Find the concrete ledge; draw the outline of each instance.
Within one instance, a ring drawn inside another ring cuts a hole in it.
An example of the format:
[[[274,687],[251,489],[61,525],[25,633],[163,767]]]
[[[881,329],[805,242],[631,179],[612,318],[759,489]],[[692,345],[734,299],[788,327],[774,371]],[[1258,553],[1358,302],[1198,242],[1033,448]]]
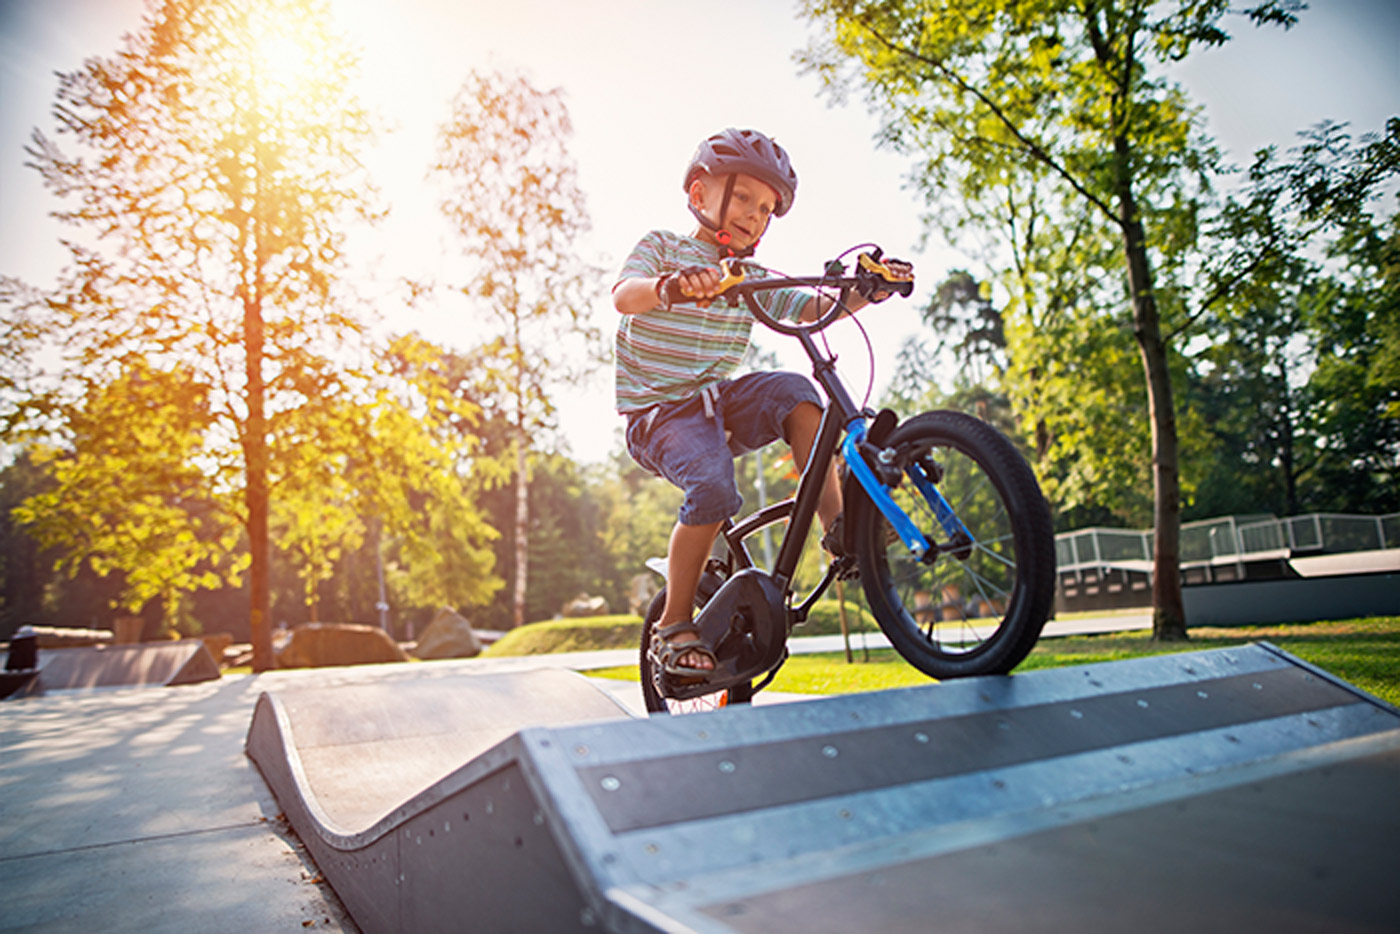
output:
[[[1183,598],[1188,626],[1265,624],[1342,619],[1358,617],[1400,615],[1400,571],[1374,574],[1356,574],[1294,579],[1199,584],[1183,588]]]

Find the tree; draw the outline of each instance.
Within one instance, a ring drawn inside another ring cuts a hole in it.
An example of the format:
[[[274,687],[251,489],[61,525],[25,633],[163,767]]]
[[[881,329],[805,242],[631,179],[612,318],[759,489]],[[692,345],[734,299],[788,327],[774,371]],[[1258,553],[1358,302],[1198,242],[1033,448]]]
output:
[[[552,388],[570,383],[590,355],[598,335],[585,323],[596,272],[578,258],[578,241],[590,225],[567,145],[573,130],[561,90],[541,91],[520,75],[473,71],[454,98],[451,118],[441,127],[435,172],[446,186],[442,209],[460,236],[467,280],[457,287],[490,324],[495,340],[485,341],[509,399],[515,499],[513,573],[513,618],[516,626],[525,622],[529,543],[528,463],[539,434],[553,426]]]
[[[388,586],[408,605],[418,607],[479,606],[488,602],[501,586],[490,544],[497,536],[477,501],[479,487],[473,475],[488,458],[480,433],[481,409],[459,391],[464,372],[460,356],[410,334],[394,339],[386,354],[398,376],[397,398],[381,390],[371,406],[363,406],[356,450],[348,457],[347,474],[361,504],[360,513],[370,518],[376,536],[392,547]]]
[[[1373,216],[1379,193],[1400,170],[1400,120],[1392,119],[1384,132],[1364,135],[1356,146],[1344,127],[1326,122],[1302,134],[1301,142],[1282,157],[1274,146],[1258,152],[1245,180],[1212,222],[1209,233],[1224,268],[1246,268],[1249,274],[1232,278],[1222,298],[1200,317],[1212,339],[1194,360],[1193,402],[1207,409],[1220,456],[1214,467],[1226,480],[1205,493],[1216,512],[1386,511],[1396,503],[1396,465],[1400,460],[1400,421],[1390,409],[1400,397],[1400,380],[1386,377],[1387,322],[1396,320],[1395,215],[1380,223]]]
[[[1133,334],[1144,373],[1151,438],[1154,526],[1154,638],[1186,638],[1179,565],[1180,488],[1178,432],[1165,316],[1181,313],[1179,299],[1162,300],[1153,266],[1195,240],[1195,191],[1203,188],[1218,157],[1195,136],[1195,115],[1177,86],[1148,70],[1153,61],[1180,60],[1197,47],[1221,45],[1229,37],[1220,24],[1228,8],[1218,0],[1184,0],[1158,4],[1124,0],[1017,2],[1006,0],[952,0],[936,4],[920,0],[808,0],[808,15],[825,23],[832,38],[825,48],[811,50],[805,60],[837,89],[858,80],[883,116],[882,139],[895,147],[923,155],[923,185],[980,190],[1018,190],[1010,179],[1043,176],[1063,198],[1111,229],[1120,247]],[[1291,0],[1265,0],[1245,12],[1253,22],[1292,25],[1299,5]],[[844,76],[850,62],[855,79]]]
[[[207,485],[198,464],[211,418],[208,406],[209,392],[186,366],[162,373],[137,360],[113,383],[92,385],[84,402],[64,419],[70,437],[66,448],[40,446],[30,450],[32,462],[46,468],[53,484],[25,499],[14,511],[15,519],[27,526],[42,547],[60,552],[59,566],[71,580],[86,566],[103,578],[116,571],[122,583],[118,604],[130,614],[140,614],[149,601],[160,599],[165,627],[173,630],[180,621],[182,600],[196,589],[216,589],[243,569],[229,558],[240,532],[207,497]]]
[[[371,132],[366,115],[349,88],[356,62],[331,30],[328,8],[322,0],[152,0],[140,28],[113,57],[89,59],[79,71],[61,76],[54,112],[60,137],[70,137],[76,155],[37,130],[27,153],[51,190],[71,204],[57,216],[86,234],[69,241],[73,259],[48,323],[64,356],[65,371],[97,380],[112,376],[131,353],[147,357],[155,367],[175,359],[193,368],[209,392],[208,409],[217,421],[204,465],[208,487],[244,523],[250,555],[250,621],[256,670],[271,667],[268,507],[278,454],[278,423],[286,413],[317,404],[335,391],[335,349],[362,329],[344,289],[344,223],[373,217],[369,187],[357,155]]]

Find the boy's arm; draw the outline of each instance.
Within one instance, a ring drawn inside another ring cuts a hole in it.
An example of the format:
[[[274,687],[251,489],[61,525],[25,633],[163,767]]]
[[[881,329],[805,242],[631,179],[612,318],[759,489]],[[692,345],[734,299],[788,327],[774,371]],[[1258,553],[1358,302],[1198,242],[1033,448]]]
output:
[[[691,267],[685,270],[656,277],[635,277],[622,279],[612,288],[613,302],[617,311],[623,314],[638,314],[667,306],[662,293],[667,286],[667,280],[675,278],[686,295],[694,299],[711,298],[718,293],[717,288],[722,278],[719,269]]]
[[[612,291],[614,308],[623,315],[638,314],[655,309],[661,305],[658,289],[665,277],[640,277],[623,279],[616,283]]]

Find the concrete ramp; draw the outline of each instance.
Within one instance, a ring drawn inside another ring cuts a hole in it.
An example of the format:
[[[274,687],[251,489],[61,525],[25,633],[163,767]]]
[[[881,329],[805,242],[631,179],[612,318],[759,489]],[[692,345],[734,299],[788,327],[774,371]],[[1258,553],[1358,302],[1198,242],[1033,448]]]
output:
[[[169,686],[195,683],[220,678],[220,667],[201,640],[181,640],[165,642],[116,645],[110,644],[58,649],[41,649],[38,654],[38,674],[14,694],[18,697],[31,696],[50,691],[66,691],[135,686]]]
[[[250,729],[247,747],[318,864],[365,932],[445,930],[674,932],[963,931],[1393,931],[1400,903],[1392,877],[1400,856],[1400,712],[1266,644],[683,717],[622,720],[593,686],[549,672],[337,689],[338,695],[263,696]]]

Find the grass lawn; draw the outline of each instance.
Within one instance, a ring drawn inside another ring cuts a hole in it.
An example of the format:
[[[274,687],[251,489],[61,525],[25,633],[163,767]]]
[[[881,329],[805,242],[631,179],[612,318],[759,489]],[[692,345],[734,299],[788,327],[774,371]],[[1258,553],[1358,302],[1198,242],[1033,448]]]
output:
[[[1266,641],[1392,704],[1400,706],[1400,616],[1258,627],[1192,628],[1189,643],[1155,644],[1147,631],[1107,635],[1047,638],[1041,642],[1017,671],[1103,662],[1149,655],[1186,652]],[[843,653],[791,656],[771,686],[773,691],[814,694],[854,693],[929,683],[927,678],[902,660],[893,650],[870,651],[867,662],[857,648],[854,664],[847,664]],[[593,675],[636,681],[635,666],[588,672]]]

